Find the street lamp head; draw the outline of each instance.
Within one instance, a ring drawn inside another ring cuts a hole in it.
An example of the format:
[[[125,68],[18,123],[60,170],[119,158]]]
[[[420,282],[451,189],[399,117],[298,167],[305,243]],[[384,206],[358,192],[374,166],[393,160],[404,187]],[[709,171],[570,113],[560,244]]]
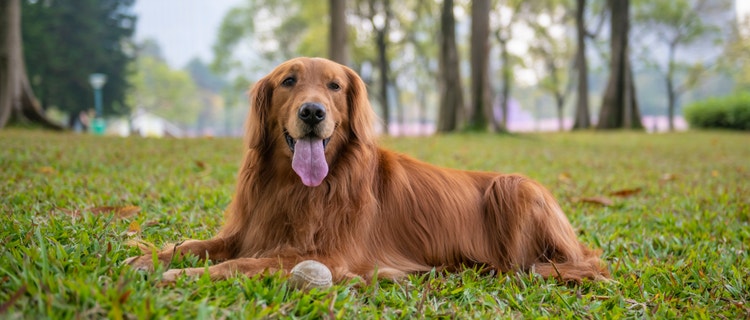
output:
[[[90,74],[89,79],[90,83],[93,88],[97,90],[102,88],[106,82],[108,77],[104,74],[100,73],[92,73],[94,74]]]

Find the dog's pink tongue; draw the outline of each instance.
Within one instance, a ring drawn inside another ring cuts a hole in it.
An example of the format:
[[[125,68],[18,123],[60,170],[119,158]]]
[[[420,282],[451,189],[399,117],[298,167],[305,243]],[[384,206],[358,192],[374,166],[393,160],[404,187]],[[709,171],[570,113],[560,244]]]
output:
[[[323,180],[326,176],[328,172],[328,166],[325,158],[324,151],[323,140],[316,138],[304,138],[296,141],[292,163],[293,170],[298,174],[302,181],[307,186],[314,187],[320,185]]]

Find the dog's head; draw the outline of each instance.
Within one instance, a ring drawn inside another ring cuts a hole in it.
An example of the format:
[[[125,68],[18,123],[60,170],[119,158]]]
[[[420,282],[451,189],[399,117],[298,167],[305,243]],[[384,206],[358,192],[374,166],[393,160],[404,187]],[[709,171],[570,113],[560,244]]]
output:
[[[367,98],[366,86],[358,75],[350,68],[322,58],[296,58],[281,64],[268,75],[256,83],[251,91],[251,109],[247,123],[247,138],[249,146],[264,154],[275,148],[282,150],[281,154],[288,156],[292,168],[306,185],[311,187],[318,186],[328,174],[329,164],[343,148],[373,144],[373,135],[372,128],[375,117]]]

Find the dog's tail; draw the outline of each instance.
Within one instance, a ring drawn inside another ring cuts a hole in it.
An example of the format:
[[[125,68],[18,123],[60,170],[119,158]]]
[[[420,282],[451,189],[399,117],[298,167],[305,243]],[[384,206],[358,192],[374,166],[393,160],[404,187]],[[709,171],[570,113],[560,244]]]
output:
[[[609,274],[600,259],[600,252],[592,250],[580,243],[572,227],[557,202],[548,190],[531,179],[518,175],[503,175],[495,178],[485,193],[485,212],[488,224],[488,235],[498,237],[491,242],[496,244],[496,251],[499,255],[498,267],[503,271],[523,270],[538,273],[546,278],[550,277],[566,281],[580,281],[585,278],[594,279],[606,279]]]

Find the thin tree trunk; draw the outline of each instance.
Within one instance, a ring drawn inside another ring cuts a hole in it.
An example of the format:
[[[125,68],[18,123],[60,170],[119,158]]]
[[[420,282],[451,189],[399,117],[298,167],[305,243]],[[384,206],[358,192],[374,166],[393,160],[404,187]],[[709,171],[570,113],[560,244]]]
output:
[[[330,36],[329,45],[329,56],[332,60],[344,65],[348,64],[347,30],[346,15],[346,4],[345,0],[330,0],[329,3],[330,16],[331,22],[329,36]]]
[[[508,110],[509,108],[508,103],[510,100],[511,73],[510,66],[510,58],[508,52],[508,41],[501,42],[503,70],[503,76],[502,101],[500,102],[500,106],[503,116],[502,128],[508,128]]]
[[[626,117],[626,128],[635,129],[644,129],[641,119],[641,115],[639,111],[639,107],[638,103],[635,83],[632,69],[632,65],[630,61],[628,61],[627,66],[627,95],[626,106],[630,106],[624,110],[627,110]]]
[[[449,132],[457,130],[458,117],[459,111],[463,109],[464,105],[463,100],[463,93],[460,79],[459,60],[455,36],[455,18],[453,12],[454,5],[453,0],[444,0],[441,15],[441,26],[440,49],[439,57],[440,63],[439,87],[440,101],[437,129],[438,132]]]
[[[4,127],[12,119],[26,119],[51,129],[62,130],[63,127],[47,118],[43,110],[34,96],[28,80],[23,56],[21,36],[21,19],[20,0],[3,0],[0,4],[0,128]]]
[[[501,97],[501,106],[502,120],[501,124],[503,128],[507,128],[508,124],[509,110],[509,103],[511,91],[511,74],[510,59],[507,45],[508,41],[500,35],[499,29],[496,35],[500,44],[501,56],[501,63],[502,65],[501,70],[502,74]]]
[[[389,33],[389,26],[392,15],[391,13],[390,0],[380,0],[382,7],[384,17],[382,26],[378,26],[375,22],[376,10],[376,4],[377,0],[369,0],[369,19],[371,24],[375,30],[376,34],[376,45],[379,75],[379,84],[380,88],[379,97],[381,104],[383,118],[382,126],[383,134],[389,134],[390,120],[390,108],[388,88],[389,82],[389,63],[387,55],[387,49],[388,41],[387,37]]]
[[[667,73],[665,77],[665,80],[668,98],[668,128],[670,132],[674,130],[674,112],[676,100],[676,96],[675,92],[673,75],[674,73],[674,60],[676,43],[672,42],[670,45],[668,51],[668,60]]]
[[[383,115],[383,130],[384,134],[389,134],[390,118],[390,108],[388,90],[389,78],[388,80],[389,68],[387,56],[387,46],[386,39],[387,29],[385,26],[384,29],[378,31],[376,36],[378,56],[378,64],[380,76],[379,80],[380,84],[380,98]]]
[[[577,98],[575,118],[573,129],[585,129],[591,126],[589,111],[588,90],[588,77],[586,51],[586,42],[585,44],[586,33],[584,17],[586,0],[577,0],[576,20],[577,30],[577,40],[578,50],[576,58],[576,63],[578,71],[578,79]]]
[[[471,49],[471,72],[472,88],[471,92],[472,108],[469,126],[472,130],[487,130],[488,120],[491,116],[491,100],[488,71],[489,59],[488,55],[489,49],[489,24],[490,0],[476,0],[472,2],[471,14],[472,18]],[[504,131],[504,128],[497,128],[498,131]]]
[[[564,125],[564,117],[563,113],[564,109],[564,104],[565,98],[559,93],[555,95],[555,96],[558,118],[558,132],[559,130],[561,132],[565,130]]]

